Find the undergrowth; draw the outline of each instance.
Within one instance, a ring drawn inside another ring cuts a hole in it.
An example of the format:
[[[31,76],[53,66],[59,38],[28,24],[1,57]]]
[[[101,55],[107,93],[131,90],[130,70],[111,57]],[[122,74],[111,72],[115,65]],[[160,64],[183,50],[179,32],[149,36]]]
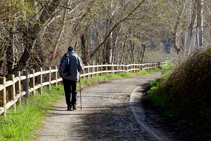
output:
[[[162,70],[165,72],[161,79],[154,81],[151,85],[151,89],[148,94],[152,95],[152,100],[156,106],[159,106],[165,109],[163,113],[165,116],[173,115],[178,122],[179,126],[190,129],[192,132],[197,133],[197,135],[202,137],[206,140],[210,136],[211,128],[211,86],[210,88],[211,80],[211,47],[205,50],[199,50],[193,54],[186,60],[179,64],[174,69],[168,68]]]

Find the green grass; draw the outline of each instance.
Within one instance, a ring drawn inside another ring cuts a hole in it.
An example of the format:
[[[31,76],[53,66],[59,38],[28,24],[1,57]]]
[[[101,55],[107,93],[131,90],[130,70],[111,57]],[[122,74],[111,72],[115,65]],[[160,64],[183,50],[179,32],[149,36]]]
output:
[[[155,81],[152,81],[150,85],[150,90],[146,93],[152,96],[151,101],[152,101],[154,106],[157,106],[163,108],[163,115],[168,116],[174,114],[174,112],[171,108],[171,105],[168,99],[161,95],[159,95],[160,89],[160,87],[166,83],[167,83],[167,78],[171,75],[172,71],[172,70],[174,67],[173,63],[168,65],[162,67],[162,77],[154,80]]]
[[[12,108],[11,108],[7,111],[7,115],[6,118],[2,116],[0,116],[0,140],[3,141],[23,141],[27,140],[32,139],[36,136],[36,130],[42,125],[40,121],[44,119],[47,112],[50,108],[52,108],[54,103],[60,99],[64,92],[63,93],[63,89],[62,85],[57,87],[53,86],[52,87],[51,91],[45,88],[43,93],[41,96],[38,92],[34,97],[29,97],[28,102],[30,104],[24,103],[20,106],[17,106],[17,110],[15,114]]]
[[[15,111],[11,108],[7,110],[7,115],[6,117],[0,116],[0,141],[24,141],[34,139],[36,136],[36,132],[42,125],[41,121],[45,119],[46,113],[47,113],[49,109],[53,108],[53,105],[64,95],[63,86],[61,86],[61,85],[56,87],[54,86],[51,87],[51,91],[46,88],[45,88],[42,95],[38,93],[37,92],[35,96],[30,96],[28,100],[28,104],[23,102],[21,106],[17,105],[17,109],[16,113],[13,112]],[[91,78],[81,79],[81,86],[83,87],[87,85],[88,84],[97,82],[101,81],[105,81],[113,79],[117,79],[125,77],[131,77],[145,74],[152,73],[161,69],[163,68],[161,67],[160,67],[153,70],[146,70],[135,73],[126,73],[112,74],[98,75]],[[79,88],[79,82],[78,84],[77,88],[78,86]]]

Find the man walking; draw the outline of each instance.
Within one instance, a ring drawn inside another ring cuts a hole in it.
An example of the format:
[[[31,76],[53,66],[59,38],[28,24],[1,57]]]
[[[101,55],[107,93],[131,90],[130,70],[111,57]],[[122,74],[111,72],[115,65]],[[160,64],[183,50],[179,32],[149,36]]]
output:
[[[68,112],[69,111],[71,110],[71,105],[73,108],[73,110],[76,110],[77,92],[76,90],[77,82],[80,78],[79,79],[80,75],[79,72],[81,71],[83,67],[83,63],[81,59],[74,51],[74,47],[70,46],[69,48],[68,46],[68,52],[61,57],[60,63],[58,71],[63,80],[64,89],[65,93],[67,108]],[[72,97],[71,95],[72,93]],[[71,97],[71,101],[70,99]]]

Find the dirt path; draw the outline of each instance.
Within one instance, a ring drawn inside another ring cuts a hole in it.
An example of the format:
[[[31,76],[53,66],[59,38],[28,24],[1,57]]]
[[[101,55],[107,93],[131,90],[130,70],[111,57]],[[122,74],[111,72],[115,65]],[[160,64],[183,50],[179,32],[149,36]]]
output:
[[[138,101],[142,93],[143,88],[151,81],[161,76],[161,72],[157,72],[155,73],[137,77],[131,78],[127,78],[116,80],[110,81],[93,86],[87,87],[82,90],[82,96],[83,110],[80,109],[80,100],[78,97],[77,110],[75,111],[66,111],[66,106],[64,98],[56,104],[55,108],[50,111],[45,121],[42,130],[38,134],[37,141],[60,141],[83,140],[121,140],[130,141],[139,140],[143,141],[164,140],[169,140],[168,137],[164,136],[161,132],[157,132],[157,130],[151,127],[149,128],[144,122],[143,112]]]

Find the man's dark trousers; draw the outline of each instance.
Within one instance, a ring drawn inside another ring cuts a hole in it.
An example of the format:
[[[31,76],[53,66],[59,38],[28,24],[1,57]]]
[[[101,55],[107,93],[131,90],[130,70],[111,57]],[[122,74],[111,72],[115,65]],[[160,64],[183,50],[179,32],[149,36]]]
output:
[[[76,107],[77,93],[76,89],[77,81],[74,81],[63,78],[64,91],[65,91],[66,102],[67,106],[70,106],[73,105],[71,106]],[[70,99],[72,93],[72,101],[71,103]]]

